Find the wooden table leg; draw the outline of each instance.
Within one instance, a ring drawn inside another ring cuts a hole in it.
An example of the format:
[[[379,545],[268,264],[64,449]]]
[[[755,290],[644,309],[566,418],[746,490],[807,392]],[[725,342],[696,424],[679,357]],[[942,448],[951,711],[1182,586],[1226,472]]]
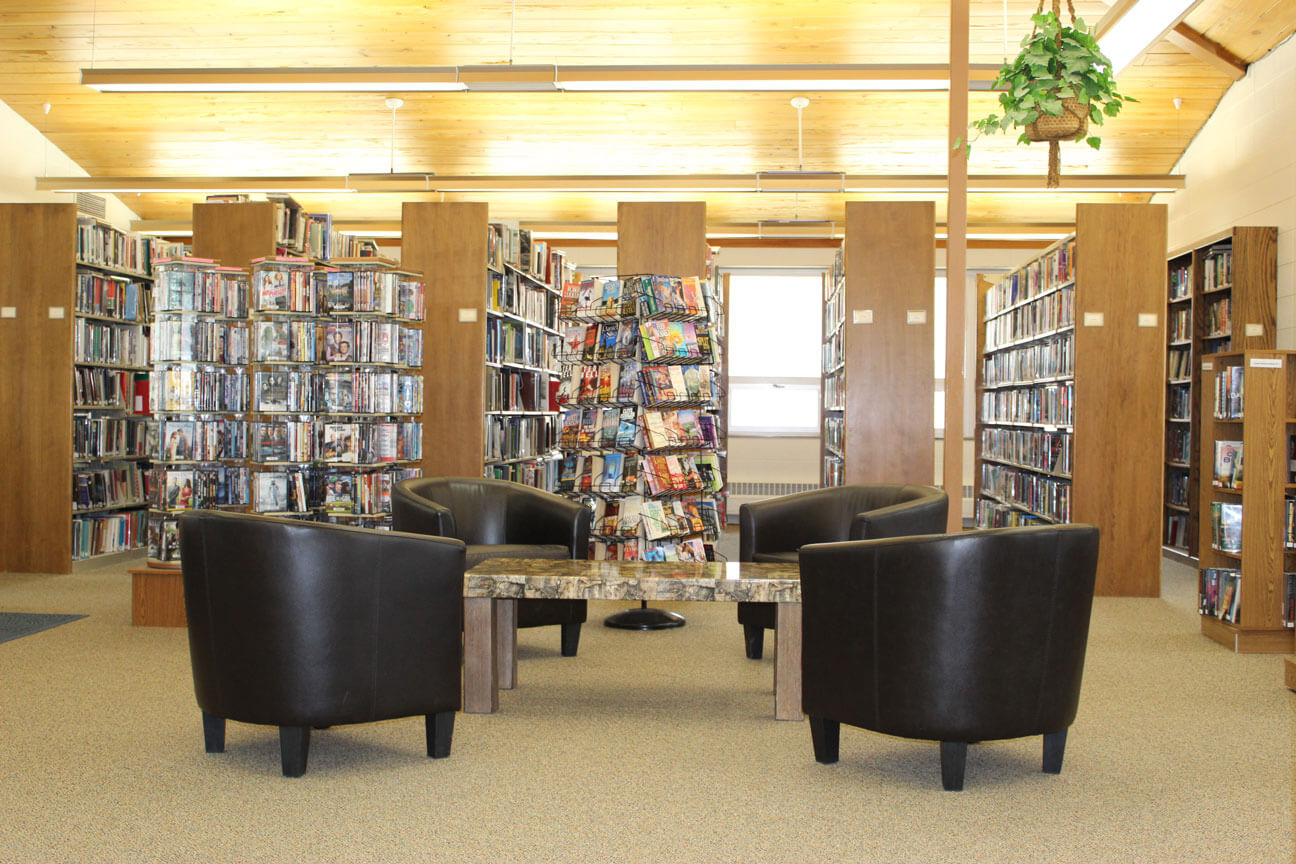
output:
[[[496,661],[498,668],[498,681],[500,689],[512,689],[516,688],[517,664],[517,601],[513,599],[498,599],[496,603],[497,614],[496,623]]]
[[[466,597],[464,601],[464,625],[463,712],[468,713],[495,713],[499,706],[499,685],[497,664],[495,654],[498,624],[496,600],[488,597]]]
[[[778,603],[776,608],[775,647],[775,718],[781,720],[803,720],[801,700],[802,684],[801,652],[802,648],[802,607],[800,603]]]

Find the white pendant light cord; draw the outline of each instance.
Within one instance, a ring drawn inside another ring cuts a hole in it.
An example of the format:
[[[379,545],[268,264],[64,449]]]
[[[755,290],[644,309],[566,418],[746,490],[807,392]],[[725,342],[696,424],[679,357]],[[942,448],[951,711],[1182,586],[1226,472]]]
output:
[[[386,99],[384,104],[391,110],[391,129],[390,152],[390,160],[389,173],[394,174],[396,133],[396,112],[404,103],[403,99],[396,97],[391,97]]]

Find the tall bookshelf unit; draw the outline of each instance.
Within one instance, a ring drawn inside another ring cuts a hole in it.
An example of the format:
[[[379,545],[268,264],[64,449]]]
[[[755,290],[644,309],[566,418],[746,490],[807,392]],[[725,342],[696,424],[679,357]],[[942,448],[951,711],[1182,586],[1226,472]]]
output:
[[[825,412],[825,438],[841,443],[826,464],[825,484],[831,479],[846,484],[878,482],[932,484],[935,478],[933,305],[935,293],[935,214],[933,202],[847,202],[843,266],[833,290],[839,295],[833,300],[840,313],[835,341],[825,347],[826,359],[834,360],[832,371],[824,376],[825,407],[831,403],[834,410]]]
[[[1201,633],[1239,653],[1291,653],[1296,647],[1292,630],[1284,620],[1284,608],[1288,601],[1286,573],[1296,572],[1296,544],[1288,545],[1294,531],[1287,505],[1296,494],[1289,459],[1292,437],[1296,432],[1296,352],[1265,350],[1211,354],[1201,358],[1202,388],[1199,414],[1201,427],[1198,548],[1202,588]],[[1219,466],[1229,464],[1229,459],[1217,456],[1217,443],[1245,466],[1245,473],[1221,470]],[[1210,573],[1240,573],[1240,586],[1221,579],[1212,590],[1207,587]],[[1236,611],[1228,608],[1235,593],[1241,597]],[[1215,509],[1233,509],[1234,519]]]
[[[1076,209],[1076,233],[982,292],[979,298],[977,464],[976,524],[983,527],[1018,524],[1080,522],[1098,525],[1101,537],[1096,594],[1124,596],[1159,596],[1163,414],[1164,326],[1162,322],[1166,212],[1164,205],[1081,204]]]
[[[423,273],[427,286],[426,318],[423,325],[424,341],[437,351],[436,373],[425,377],[424,431],[434,446],[425,447],[421,469],[428,476],[489,476],[554,491],[558,475],[557,412],[551,397],[559,377],[557,314],[561,286],[567,272],[564,257],[513,226],[490,222],[487,204],[470,202],[403,204],[402,263]]]
[[[86,215],[78,217],[73,349],[74,398],[72,559],[76,560],[143,547],[147,531],[147,503],[145,499],[145,407],[140,390],[148,374],[151,277],[148,240],[129,236]]]
[[[1214,352],[1273,349],[1276,344],[1276,262],[1277,230],[1273,227],[1235,227],[1171,254],[1167,262],[1167,362],[1163,546],[1170,551],[1196,558],[1199,529],[1199,496],[1200,420],[1197,414],[1202,385],[1200,358]]]
[[[104,295],[94,296],[96,279],[125,285],[112,277],[122,277],[138,287],[148,284],[151,241],[118,231],[89,217],[79,216],[74,204],[0,204],[0,331],[0,449],[7,461],[6,484],[11,505],[0,509],[0,571],[32,573],[69,573],[72,568],[75,520],[82,553],[137,547],[143,540],[141,507],[128,497],[114,510],[75,510],[74,476],[95,473],[133,485],[139,476],[141,442],[134,390],[139,347],[143,342],[143,318],[117,317],[117,307],[104,305]],[[106,358],[125,356],[128,363],[106,362]],[[138,299],[143,288],[127,289]]]
[[[845,362],[843,346],[846,293],[845,287],[844,246],[837,248],[831,272],[824,275],[823,310],[821,413],[821,485],[826,487],[843,485],[844,481],[844,400]]]

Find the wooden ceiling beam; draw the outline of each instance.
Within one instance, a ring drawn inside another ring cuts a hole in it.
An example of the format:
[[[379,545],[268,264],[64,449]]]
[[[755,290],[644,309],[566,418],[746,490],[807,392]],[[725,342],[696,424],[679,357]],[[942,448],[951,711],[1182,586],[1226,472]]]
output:
[[[1228,76],[1233,80],[1239,80],[1244,77],[1249,67],[1246,62],[1219,43],[1207,37],[1181,21],[1165,35],[1166,41],[1216,70]]]

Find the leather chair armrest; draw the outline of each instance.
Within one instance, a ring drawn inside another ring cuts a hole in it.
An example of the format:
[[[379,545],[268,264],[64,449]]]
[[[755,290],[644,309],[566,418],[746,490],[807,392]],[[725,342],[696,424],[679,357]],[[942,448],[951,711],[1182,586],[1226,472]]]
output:
[[[456,528],[454,516],[450,509],[438,503],[408,491],[399,484],[393,489],[392,514],[392,527],[394,531],[443,537],[456,537]]]
[[[947,528],[948,506],[948,497],[944,490],[926,497],[902,502],[885,507],[856,514],[851,521],[849,539],[856,540],[945,533]]]

